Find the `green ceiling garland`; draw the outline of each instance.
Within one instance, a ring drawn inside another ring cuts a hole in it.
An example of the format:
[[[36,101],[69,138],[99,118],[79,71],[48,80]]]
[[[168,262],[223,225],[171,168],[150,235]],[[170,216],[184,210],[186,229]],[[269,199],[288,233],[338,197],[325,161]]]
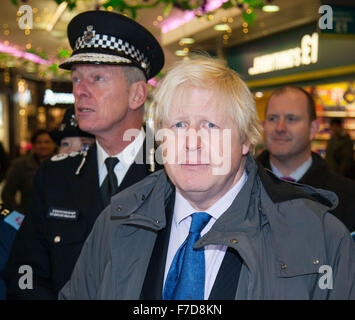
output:
[[[115,10],[121,13],[130,15],[133,19],[137,19],[138,11],[145,9],[153,8],[162,3],[164,4],[164,18],[168,17],[171,11],[174,7],[184,11],[187,10],[194,10],[197,17],[201,17],[208,13],[205,9],[208,0],[136,0],[138,2],[121,0],[108,0],[101,5],[97,5],[95,9]],[[22,60],[21,68],[28,72],[37,73],[39,77],[45,79],[53,77],[66,77],[68,72],[59,69],[58,65],[59,61],[69,57],[70,53],[65,50],[59,50],[55,61],[52,65],[46,66],[36,64],[26,60]],[[258,0],[228,0],[222,4],[221,9],[227,9],[237,7],[242,10],[242,19],[249,24],[247,26],[252,26],[257,16],[256,11],[264,6],[264,1]],[[18,67],[18,58],[6,54],[0,53],[0,67]],[[85,1],[83,0],[54,0],[58,5],[66,1],[69,10],[75,9],[78,1]],[[37,52],[31,49],[26,51],[35,54],[44,59],[48,59],[46,52]],[[22,3],[26,3],[28,0],[10,0],[13,5],[18,6]],[[273,0],[267,0],[268,3]]]

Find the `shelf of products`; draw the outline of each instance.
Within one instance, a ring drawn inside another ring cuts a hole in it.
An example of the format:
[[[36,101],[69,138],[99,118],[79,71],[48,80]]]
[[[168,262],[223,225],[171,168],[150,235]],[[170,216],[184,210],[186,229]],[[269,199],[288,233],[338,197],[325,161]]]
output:
[[[323,156],[325,155],[326,146],[331,134],[329,127],[330,120],[333,118],[343,118],[343,126],[348,132],[354,143],[354,152],[355,150],[355,84],[347,82],[339,82],[330,84],[318,85],[311,87],[304,87],[307,91],[311,92],[315,99],[316,104],[317,118],[319,122],[319,131],[312,144],[312,150],[317,152]]]

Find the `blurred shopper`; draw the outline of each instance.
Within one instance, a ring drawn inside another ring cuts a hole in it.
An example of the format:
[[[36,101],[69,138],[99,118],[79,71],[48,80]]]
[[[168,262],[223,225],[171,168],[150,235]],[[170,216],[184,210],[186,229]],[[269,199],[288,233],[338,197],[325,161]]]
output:
[[[95,137],[89,133],[83,131],[79,128],[77,120],[75,116],[75,112],[74,107],[69,107],[66,111],[63,118],[60,128],[56,130],[51,131],[50,134],[52,138],[59,147],[58,153],[60,154],[65,153],[69,154],[73,152],[80,152],[85,146],[88,147],[92,145],[95,141]]]
[[[298,182],[304,184],[308,184],[315,187],[330,190],[336,193],[339,199],[339,205],[331,212],[340,219],[347,227],[351,231],[355,231],[355,182],[342,176],[331,173],[327,168],[327,162],[317,154],[311,151],[311,142],[318,130],[314,100],[310,94],[301,88],[293,86],[285,86],[274,91],[269,100],[266,107],[265,120],[263,124],[264,128],[264,141],[267,150],[262,153],[257,159],[267,168],[271,169],[275,175],[286,180]]]
[[[8,171],[5,184],[2,193],[2,200],[11,210],[15,210],[26,215],[33,191],[33,185],[34,175],[42,162],[49,159],[56,152],[56,145],[46,130],[37,130],[33,135],[31,139],[32,147],[30,154],[21,157],[14,160]],[[16,200],[16,194],[19,190],[21,194],[21,199],[18,204]]]
[[[353,143],[347,131],[343,128],[343,124],[342,119],[338,118],[333,118],[330,122],[331,137],[327,144],[326,151],[326,160],[328,164],[329,169],[333,172],[350,178],[354,178],[353,173],[354,162],[353,157]]]
[[[7,170],[10,164],[9,158],[3,146],[2,142],[0,142],[0,183],[2,182],[6,175]]]

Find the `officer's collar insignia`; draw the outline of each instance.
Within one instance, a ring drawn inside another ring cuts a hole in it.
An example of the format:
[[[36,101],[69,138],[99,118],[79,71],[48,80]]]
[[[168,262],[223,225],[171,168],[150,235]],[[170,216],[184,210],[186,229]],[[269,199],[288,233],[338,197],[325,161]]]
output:
[[[70,126],[75,127],[79,126],[78,125],[78,122],[76,118],[75,114],[72,114],[71,118],[70,119]]]
[[[79,152],[75,151],[74,151],[69,154],[70,157],[74,157],[80,154]]]
[[[85,31],[84,32],[83,38],[86,44],[90,43],[95,36],[95,30],[93,30],[93,26],[92,25],[88,25],[90,26],[87,26],[87,30]]]
[[[69,156],[68,155],[67,153],[62,153],[60,154],[54,155],[51,159],[51,161],[60,161],[65,159]]]

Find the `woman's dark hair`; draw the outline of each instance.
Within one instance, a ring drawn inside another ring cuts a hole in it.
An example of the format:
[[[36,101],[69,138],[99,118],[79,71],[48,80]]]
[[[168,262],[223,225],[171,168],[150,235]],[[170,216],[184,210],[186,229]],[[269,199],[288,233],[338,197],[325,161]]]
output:
[[[38,137],[39,136],[43,134],[48,134],[48,136],[50,136],[48,131],[43,129],[38,129],[32,134],[31,138],[31,142],[32,144],[36,143],[36,141]]]

